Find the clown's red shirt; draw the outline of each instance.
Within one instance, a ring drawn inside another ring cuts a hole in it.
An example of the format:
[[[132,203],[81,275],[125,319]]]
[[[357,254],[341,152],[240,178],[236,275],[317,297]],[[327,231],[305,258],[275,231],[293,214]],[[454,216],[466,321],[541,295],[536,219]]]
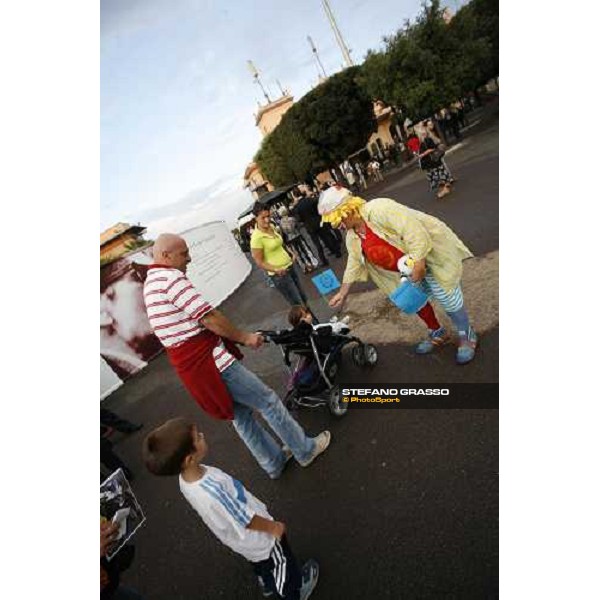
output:
[[[402,251],[377,235],[366,225],[366,234],[365,238],[361,238],[361,244],[363,253],[369,262],[384,269],[392,271],[398,271],[397,262],[404,254]]]

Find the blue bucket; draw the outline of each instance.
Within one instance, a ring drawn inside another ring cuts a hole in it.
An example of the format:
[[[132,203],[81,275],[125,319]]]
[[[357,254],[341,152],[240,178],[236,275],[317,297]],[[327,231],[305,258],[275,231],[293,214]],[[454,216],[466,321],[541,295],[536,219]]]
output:
[[[407,314],[414,314],[424,307],[428,300],[428,296],[422,290],[407,279],[403,279],[399,287],[389,296],[392,302],[403,312]]]

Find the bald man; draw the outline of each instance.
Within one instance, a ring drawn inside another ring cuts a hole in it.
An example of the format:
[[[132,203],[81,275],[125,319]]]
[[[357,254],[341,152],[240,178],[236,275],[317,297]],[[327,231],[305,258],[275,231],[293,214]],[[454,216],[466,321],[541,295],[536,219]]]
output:
[[[259,464],[273,480],[278,478],[292,455],[303,466],[307,466],[328,447],[331,437],[329,431],[324,431],[315,438],[308,437],[300,426],[291,416],[275,392],[241,364],[241,354],[236,343],[258,349],[265,340],[258,334],[240,330],[221,313],[209,304],[186,276],[187,266],[191,260],[188,247],[184,239],[173,234],[161,234],[156,241],[153,250],[154,264],[150,266],[144,286],[144,298],[150,323],[156,335],[165,347],[168,357],[186,388],[204,410],[217,419],[232,420],[234,427]],[[282,448],[254,416],[256,409],[287,448]]]

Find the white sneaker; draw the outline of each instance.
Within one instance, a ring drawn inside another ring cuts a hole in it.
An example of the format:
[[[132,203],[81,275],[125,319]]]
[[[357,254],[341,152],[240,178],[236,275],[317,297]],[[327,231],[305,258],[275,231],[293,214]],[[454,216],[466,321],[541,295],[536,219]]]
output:
[[[326,450],[329,445],[331,440],[331,436],[330,432],[326,430],[320,433],[315,439],[315,448],[311,457],[307,461],[298,463],[303,467],[308,467],[316,458]]]
[[[308,600],[308,599],[316,587],[319,575],[319,565],[314,559],[310,559],[302,566],[302,583],[300,591],[300,600]]]

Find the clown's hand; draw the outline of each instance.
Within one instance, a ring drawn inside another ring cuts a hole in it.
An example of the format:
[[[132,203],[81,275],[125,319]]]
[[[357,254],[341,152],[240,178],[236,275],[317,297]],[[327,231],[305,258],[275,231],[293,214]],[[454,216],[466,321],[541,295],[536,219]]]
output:
[[[329,306],[333,308],[341,307],[343,304],[346,298],[346,294],[341,291],[337,293],[329,300]]]
[[[410,278],[413,283],[417,283],[423,279],[426,273],[425,258],[420,260],[414,261],[414,264],[411,277]]]

